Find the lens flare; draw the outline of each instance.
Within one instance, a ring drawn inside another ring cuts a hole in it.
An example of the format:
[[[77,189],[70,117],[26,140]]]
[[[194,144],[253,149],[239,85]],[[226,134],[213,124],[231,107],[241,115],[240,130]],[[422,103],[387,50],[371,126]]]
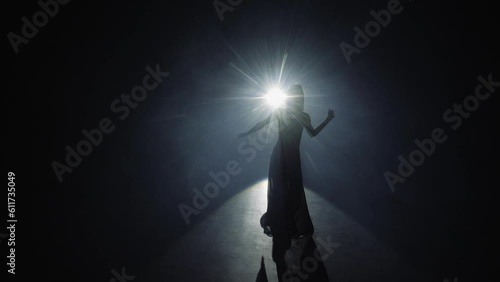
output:
[[[276,108],[284,107],[286,99],[286,95],[285,94],[281,89],[277,88],[271,88],[267,93],[265,97],[267,101],[267,102],[271,107]]]

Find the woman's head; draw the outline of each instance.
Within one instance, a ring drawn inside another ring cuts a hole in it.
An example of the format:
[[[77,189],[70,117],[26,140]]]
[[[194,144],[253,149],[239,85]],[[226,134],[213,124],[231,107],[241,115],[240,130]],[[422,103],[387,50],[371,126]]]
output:
[[[291,110],[300,111],[304,111],[304,92],[302,87],[298,84],[294,84],[288,89],[287,94],[287,108],[288,106]]]

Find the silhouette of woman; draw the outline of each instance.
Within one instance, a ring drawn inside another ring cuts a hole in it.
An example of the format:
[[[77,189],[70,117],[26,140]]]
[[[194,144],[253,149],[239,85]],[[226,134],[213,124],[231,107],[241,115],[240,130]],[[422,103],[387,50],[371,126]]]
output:
[[[307,241],[313,234],[314,228],[309,214],[303,186],[300,155],[299,147],[303,129],[312,137],[316,136],[334,117],[333,110],[329,109],[326,119],[316,128],[312,126],[309,114],[304,112],[304,92],[300,85],[294,84],[287,92],[286,108],[277,109],[265,119],[257,124],[247,132],[239,134],[239,137],[244,137],[263,128],[276,118],[278,125],[278,140],[273,150],[269,167],[268,186],[268,199],[267,212],[262,215],[260,222],[265,234],[273,238],[273,259],[277,266],[279,280],[287,269],[300,265],[300,260]]]

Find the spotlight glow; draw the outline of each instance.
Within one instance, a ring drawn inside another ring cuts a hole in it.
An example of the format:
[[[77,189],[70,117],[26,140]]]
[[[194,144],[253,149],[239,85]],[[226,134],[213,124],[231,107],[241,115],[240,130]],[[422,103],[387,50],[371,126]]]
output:
[[[285,93],[280,89],[278,88],[272,88],[272,89],[268,91],[265,97],[269,105],[274,108],[284,107],[285,103],[286,97]]]

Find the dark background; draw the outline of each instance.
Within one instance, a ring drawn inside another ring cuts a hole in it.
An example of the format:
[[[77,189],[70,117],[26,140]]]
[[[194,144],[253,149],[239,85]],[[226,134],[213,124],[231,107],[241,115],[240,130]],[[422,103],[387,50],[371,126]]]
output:
[[[178,210],[178,203],[190,203],[192,187],[200,187],[208,181],[207,172],[222,170],[229,159],[238,159],[236,135],[263,117],[250,112],[259,102],[246,99],[252,96],[248,81],[234,71],[228,63],[254,65],[256,61],[282,56],[285,49],[289,52],[290,66],[301,69],[300,78],[307,95],[313,93],[305,105],[317,125],[330,107],[337,113],[328,133],[320,137],[322,147],[313,147],[313,141],[304,140],[302,145],[315,160],[319,175],[310,166],[304,166],[305,182],[315,191],[352,217],[422,272],[440,281],[445,277],[459,277],[459,281],[495,281],[499,259],[493,231],[498,223],[496,208],[498,145],[496,117],[498,98],[495,91],[455,132],[441,119],[444,111],[474,92],[478,76],[491,74],[499,81],[497,12],[490,6],[477,3],[426,1],[403,2],[404,11],[392,17],[391,23],[348,65],[338,46],[343,41],[352,44],[355,26],[362,26],[371,19],[369,11],[385,8],[388,1],[245,1],[220,21],[210,1],[107,1],[98,3],[71,1],[15,55],[6,37],[7,89],[3,99],[5,170],[16,172],[18,209],[17,248],[17,278],[34,273],[41,281],[108,281],[110,269],[127,266],[127,270],[137,276],[161,255],[161,246],[172,244],[212,211],[244,188],[266,177],[269,154],[259,155],[228,188],[186,226]],[[407,156],[415,147],[412,140],[428,138],[435,127],[442,127],[449,137],[405,183],[396,184],[397,192],[391,193],[383,177],[384,171],[397,169],[397,155]],[[55,160],[64,162],[66,144],[74,147],[83,137],[80,130],[96,128],[103,117],[111,118],[116,127],[88,157],[59,183],[50,165]],[[171,74],[122,122],[109,110],[111,102],[141,82],[147,65],[156,66]],[[31,17],[39,8],[35,1],[24,1],[4,10],[6,32],[20,33],[22,16]],[[6,249],[3,241],[1,261],[4,266]]]

